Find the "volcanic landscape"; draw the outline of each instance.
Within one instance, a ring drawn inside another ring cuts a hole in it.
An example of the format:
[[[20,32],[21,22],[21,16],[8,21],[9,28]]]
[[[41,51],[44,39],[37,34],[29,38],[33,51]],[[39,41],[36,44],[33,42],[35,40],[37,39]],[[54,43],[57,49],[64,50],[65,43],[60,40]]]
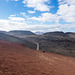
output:
[[[12,43],[0,40],[0,75],[75,75],[75,58],[73,57],[65,56],[56,54],[50,53],[45,52],[45,53],[41,51],[33,50],[35,49],[30,49],[23,45],[19,44]]]

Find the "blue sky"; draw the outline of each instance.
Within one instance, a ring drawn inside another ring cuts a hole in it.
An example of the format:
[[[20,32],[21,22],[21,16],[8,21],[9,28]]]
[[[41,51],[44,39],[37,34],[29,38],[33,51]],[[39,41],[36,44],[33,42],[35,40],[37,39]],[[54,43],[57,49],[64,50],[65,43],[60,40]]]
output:
[[[39,31],[43,32],[58,31],[71,32],[75,32],[75,0],[0,0],[0,30],[10,31],[11,30],[29,30],[34,32]]]

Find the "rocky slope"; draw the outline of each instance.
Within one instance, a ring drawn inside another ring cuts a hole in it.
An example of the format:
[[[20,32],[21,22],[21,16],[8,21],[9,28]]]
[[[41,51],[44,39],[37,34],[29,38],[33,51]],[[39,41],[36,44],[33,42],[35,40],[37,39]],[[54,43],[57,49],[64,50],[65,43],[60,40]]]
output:
[[[75,33],[70,33],[56,32],[50,32],[46,33],[43,35],[31,37],[27,37],[27,39],[25,36],[26,39],[38,42],[40,46],[40,50],[44,50],[48,52],[51,52],[64,55],[70,56],[74,56],[75,58],[75,36],[74,38],[75,34]]]

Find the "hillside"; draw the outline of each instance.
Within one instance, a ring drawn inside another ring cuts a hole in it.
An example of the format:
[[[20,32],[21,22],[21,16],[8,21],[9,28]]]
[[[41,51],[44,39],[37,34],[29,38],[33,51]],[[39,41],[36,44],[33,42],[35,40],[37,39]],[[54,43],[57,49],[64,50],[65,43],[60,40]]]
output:
[[[30,48],[35,49],[36,49],[36,44],[22,38],[20,38],[10,35],[4,33],[0,33],[0,40],[3,40],[15,43],[19,43],[24,45]]]
[[[30,31],[25,31],[19,30],[15,30],[13,31],[9,31],[8,34],[16,36],[20,36],[31,35],[36,35]]]
[[[37,41],[38,42],[40,46],[40,50],[44,50],[48,52],[51,52],[64,55],[69,56],[74,56],[75,58],[75,37],[74,39],[75,33],[71,33],[57,32],[49,32],[47,33],[46,33],[42,35],[31,37],[25,37],[25,39],[32,40],[33,41]]]
[[[75,73],[75,58],[69,57],[64,56],[50,53],[44,53],[40,51],[32,50],[22,45],[18,44],[16,44],[0,40],[0,75],[74,75]]]
[[[35,34],[39,35],[43,35],[45,33],[41,32],[37,31],[39,32],[35,32]]]

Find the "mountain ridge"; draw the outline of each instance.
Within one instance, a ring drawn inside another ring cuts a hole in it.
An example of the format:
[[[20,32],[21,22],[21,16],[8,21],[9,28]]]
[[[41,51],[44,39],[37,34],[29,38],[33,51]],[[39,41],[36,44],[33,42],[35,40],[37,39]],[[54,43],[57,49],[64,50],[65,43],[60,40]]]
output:
[[[18,30],[12,30],[14,31],[9,31],[8,34],[16,36],[20,36],[31,35],[36,35],[34,33],[30,31],[26,31]]]
[[[39,50],[43,51],[50,52],[58,54],[62,54],[63,55],[75,57],[75,33],[71,32],[73,33],[69,32],[65,33],[60,31],[61,32],[56,31],[58,32],[48,32],[42,35],[30,35],[18,36],[16,35],[16,38],[12,38],[13,37],[15,37],[15,35],[13,35],[11,36],[11,33],[10,35],[11,37],[11,38],[6,38],[7,39],[9,39],[7,41],[11,40],[14,41],[12,40],[16,41],[15,44],[16,42],[19,43],[25,44],[25,41],[27,41],[27,45],[29,48],[33,48],[36,49],[37,44],[36,46],[35,42],[39,43]],[[5,37],[7,36],[3,36],[2,38]],[[5,34],[8,35],[9,35],[9,34]],[[1,37],[1,34],[0,36]]]

